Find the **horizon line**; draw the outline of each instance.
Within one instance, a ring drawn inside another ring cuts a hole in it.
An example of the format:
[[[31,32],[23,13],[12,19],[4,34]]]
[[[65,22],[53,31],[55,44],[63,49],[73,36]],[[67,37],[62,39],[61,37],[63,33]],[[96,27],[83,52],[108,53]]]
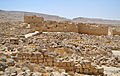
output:
[[[120,19],[114,19],[108,18],[96,17],[90,17],[82,16],[78,16],[70,18],[67,17],[54,14],[45,13],[41,12],[33,11],[21,10],[6,10],[0,9],[0,11],[10,11],[23,12],[36,13],[48,15],[61,17],[64,18],[72,20],[75,18],[80,18],[78,17],[83,18],[95,19],[106,20],[111,20],[120,21]]]

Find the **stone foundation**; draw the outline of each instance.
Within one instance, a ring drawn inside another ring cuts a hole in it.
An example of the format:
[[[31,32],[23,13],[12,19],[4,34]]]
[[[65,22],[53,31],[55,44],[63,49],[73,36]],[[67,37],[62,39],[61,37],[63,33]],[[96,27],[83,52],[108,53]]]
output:
[[[15,55],[18,57],[18,60],[21,62],[25,62],[23,61],[29,60],[31,63],[42,64],[49,67],[57,67],[61,69],[65,69],[66,72],[72,71],[73,72],[81,73],[86,74],[96,74],[94,75],[99,74],[103,74],[104,73],[104,69],[102,68],[98,68],[95,66],[90,64],[92,63],[88,61],[85,61],[76,63],[72,61],[56,61],[56,59],[55,58],[48,55],[46,55],[43,53],[19,53]],[[14,55],[16,54],[13,54]]]

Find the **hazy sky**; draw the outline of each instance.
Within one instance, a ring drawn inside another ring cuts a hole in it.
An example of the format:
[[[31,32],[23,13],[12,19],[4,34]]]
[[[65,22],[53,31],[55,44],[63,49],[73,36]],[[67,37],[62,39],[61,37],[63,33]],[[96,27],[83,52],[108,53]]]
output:
[[[83,17],[88,17],[92,18],[92,17],[96,18],[113,19],[119,19],[120,21],[120,0],[0,0],[0,9],[3,10],[22,11],[26,11],[42,13],[56,15],[68,18]]]

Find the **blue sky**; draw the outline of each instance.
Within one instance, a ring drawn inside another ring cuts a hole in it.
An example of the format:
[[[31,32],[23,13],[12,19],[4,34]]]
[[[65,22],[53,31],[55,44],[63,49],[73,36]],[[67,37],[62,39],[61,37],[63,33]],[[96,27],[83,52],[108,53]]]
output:
[[[47,14],[56,15],[68,18],[83,17],[97,18],[110,19],[116,19],[120,20],[120,0],[0,0],[0,9],[2,10],[23,11],[35,12]]]

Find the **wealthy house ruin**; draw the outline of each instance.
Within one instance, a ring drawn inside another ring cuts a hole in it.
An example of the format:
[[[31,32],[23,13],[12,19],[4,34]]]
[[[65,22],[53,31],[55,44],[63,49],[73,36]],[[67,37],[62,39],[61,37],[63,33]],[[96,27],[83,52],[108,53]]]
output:
[[[60,22],[48,20],[45,21],[43,17],[38,17],[34,15],[35,16],[24,16],[24,22],[27,23],[28,23],[29,27],[34,28],[35,28],[35,30],[43,31],[56,32],[75,32],[83,34],[96,35],[120,35],[120,31],[115,29],[118,27],[114,26],[110,26],[101,24],[87,23],[81,23],[67,22]]]

